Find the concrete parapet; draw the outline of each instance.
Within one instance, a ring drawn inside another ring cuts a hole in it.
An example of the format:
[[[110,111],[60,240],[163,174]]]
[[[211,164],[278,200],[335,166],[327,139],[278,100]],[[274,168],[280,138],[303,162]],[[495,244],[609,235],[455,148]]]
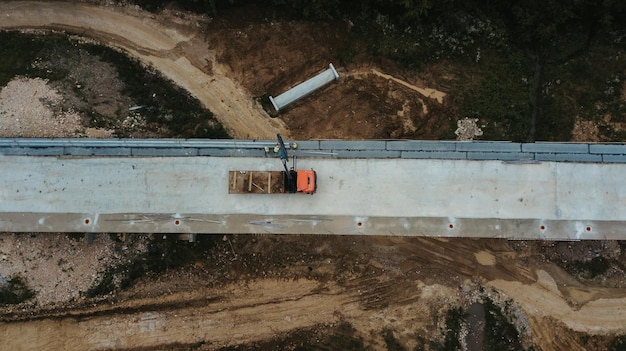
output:
[[[626,154],[626,144],[590,144],[589,149],[590,153],[595,154]]]
[[[331,140],[320,140],[320,150],[327,150],[329,149],[340,150],[385,150],[386,146],[386,141],[353,141]]]
[[[536,143],[526,143],[522,144],[522,151],[525,152],[553,153],[589,153],[589,144],[577,143],[561,143],[541,142]]]
[[[534,153],[510,152],[477,152],[467,152],[467,159],[472,160],[501,160],[505,161],[528,160],[534,160]]]
[[[467,152],[445,151],[401,151],[401,158],[408,159],[467,159]]]
[[[419,151],[456,151],[456,142],[446,141],[419,141],[407,140],[405,141],[387,141],[386,148],[389,150],[393,150],[408,151],[412,150]]]
[[[502,142],[455,142],[456,151],[474,151],[479,152],[502,153],[518,153],[522,151],[522,143]]]
[[[549,142],[533,143],[524,143],[480,141],[467,142],[463,141],[374,140],[310,140],[302,141],[286,140],[290,155],[309,158],[425,158],[516,161],[527,160],[564,162],[623,163],[626,153],[626,144],[553,143]],[[276,157],[274,149],[277,144],[276,140],[235,140],[187,139],[56,139],[0,138],[0,155],[64,156],[182,156],[249,157]]]
[[[339,158],[356,158],[354,159],[363,158],[401,158],[401,151],[397,150],[361,150],[357,151],[351,150],[336,150],[336,157]]]
[[[597,154],[579,153],[535,153],[535,160],[542,161],[549,161],[572,162],[602,162],[602,155]]]
[[[610,163],[626,163],[626,154],[622,154],[618,155],[614,154],[603,154],[602,157],[603,162]]]
[[[171,147],[169,148],[162,148],[158,149],[152,148],[131,148],[131,156],[152,156],[157,155],[162,157],[179,156],[198,156],[198,148],[177,148]]]

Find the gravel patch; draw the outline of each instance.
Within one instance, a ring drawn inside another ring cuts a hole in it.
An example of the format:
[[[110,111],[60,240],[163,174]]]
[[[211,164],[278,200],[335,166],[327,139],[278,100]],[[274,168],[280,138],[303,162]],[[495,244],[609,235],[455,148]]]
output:
[[[79,114],[73,111],[63,111],[61,107],[62,97],[57,91],[49,86],[47,80],[36,78],[16,78],[8,83],[0,92],[0,137],[74,137],[85,133]]]
[[[112,251],[114,244],[107,235],[96,235],[92,243],[88,245],[85,240],[74,240],[63,234],[0,233],[0,275],[6,279],[17,276],[21,277],[28,286],[36,292],[34,302],[39,306],[49,306],[64,302],[75,301],[81,297],[81,293],[85,291],[97,281],[99,273],[107,266],[119,260],[117,253]]]

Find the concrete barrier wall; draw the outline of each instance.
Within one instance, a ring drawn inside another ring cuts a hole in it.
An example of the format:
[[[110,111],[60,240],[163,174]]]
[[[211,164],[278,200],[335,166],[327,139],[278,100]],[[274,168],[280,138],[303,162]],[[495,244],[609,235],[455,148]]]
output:
[[[626,163],[626,143],[557,143],[549,142],[527,143],[476,141],[472,142],[442,141],[375,140],[369,141],[316,140],[307,141],[295,141],[298,148],[289,150],[291,154],[300,157],[343,158],[382,158],[427,159],[492,160],[499,160],[511,162],[537,162],[546,161],[559,162]],[[278,155],[273,151],[276,140],[218,140],[196,139],[44,139],[6,138],[0,140],[0,155],[65,156],[169,156],[260,157],[272,157]]]

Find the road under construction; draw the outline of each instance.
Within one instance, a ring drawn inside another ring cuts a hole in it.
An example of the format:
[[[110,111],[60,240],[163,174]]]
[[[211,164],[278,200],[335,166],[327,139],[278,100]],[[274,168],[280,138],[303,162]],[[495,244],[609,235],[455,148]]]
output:
[[[623,239],[626,217],[626,145],[620,144],[400,141],[343,141],[333,140],[287,141],[289,155],[297,160],[297,167],[317,171],[318,190],[314,195],[276,194],[228,194],[229,171],[242,169],[265,171],[282,169],[273,140],[79,139],[0,139],[0,232],[23,232],[214,233],[259,233],[424,236],[559,240]]]

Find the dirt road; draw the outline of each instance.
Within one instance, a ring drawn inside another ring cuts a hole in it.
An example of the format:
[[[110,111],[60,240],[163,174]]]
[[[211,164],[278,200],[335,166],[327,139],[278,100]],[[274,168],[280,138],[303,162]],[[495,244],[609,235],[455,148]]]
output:
[[[349,294],[341,294],[336,286],[310,281],[279,282],[266,280],[252,283],[245,286],[233,285],[218,289],[200,289],[187,293],[179,293],[156,299],[131,301],[117,305],[115,309],[101,308],[80,311],[79,315],[48,318],[7,324],[0,334],[7,343],[2,346],[9,350],[46,349],[84,350],[150,348],[169,345],[186,345],[210,341],[213,347],[221,347],[256,341],[295,329],[339,322],[339,316],[334,313],[342,307],[346,313],[357,306]],[[68,338],[58,338],[59,333],[65,334]]]
[[[36,28],[65,30],[97,39],[106,45],[123,49],[136,58],[160,71],[163,75],[187,90],[209,108],[234,138],[273,139],[277,133],[289,136],[287,129],[280,119],[271,119],[254,100],[247,91],[224,74],[223,68],[216,60],[215,51],[210,49],[204,40],[202,30],[207,20],[202,18],[186,19],[160,16],[158,21],[154,15],[136,9],[100,7],[81,3],[2,1],[0,5],[0,13],[2,17],[0,28],[7,29]]]
[[[282,344],[281,338],[292,333],[305,331],[300,342],[313,343],[326,334],[335,332],[338,325],[348,322],[370,350],[387,350],[383,330],[391,330],[396,341],[410,350],[419,346],[419,336],[437,341],[442,339],[441,329],[448,309],[473,303],[488,298],[505,309],[526,345],[534,345],[537,350],[588,350],[579,335],[605,336],[626,333],[626,294],[620,284],[607,287],[597,283],[581,283],[554,264],[543,262],[542,255],[503,240],[445,240],[421,238],[345,237],[326,237],[264,236],[260,237],[240,236],[218,246],[206,257],[189,266],[141,279],[129,290],[120,292],[101,303],[94,303],[80,298],[47,310],[44,306],[36,312],[19,308],[3,310],[0,335],[7,349],[17,350],[38,348],[88,350],[187,349],[212,350],[239,345],[252,345],[265,340],[276,340],[272,349],[291,349],[299,344]],[[37,265],[37,260],[26,256],[19,256],[26,264]],[[87,272],[77,266],[77,272]]]

